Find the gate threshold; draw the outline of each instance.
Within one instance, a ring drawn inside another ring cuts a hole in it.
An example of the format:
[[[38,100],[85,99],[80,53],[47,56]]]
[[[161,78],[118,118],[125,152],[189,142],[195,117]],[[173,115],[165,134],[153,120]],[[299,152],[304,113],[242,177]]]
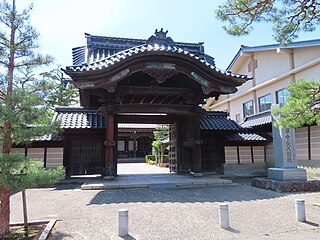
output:
[[[162,174],[140,175],[136,174],[134,175],[125,175],[116,177],[114,180],[107,180],[97,179],[93,182],[92,180],[88,182],[84,182],[81,186],[81,190],[102,190],[119,189],[142,188],[156,189],[157,188],[167,188],[190,187],[217,186],[221,185],[232,184],[232,180],[224,179],[217,175],[205,175],[202,177],[194,177],[190,175]]]

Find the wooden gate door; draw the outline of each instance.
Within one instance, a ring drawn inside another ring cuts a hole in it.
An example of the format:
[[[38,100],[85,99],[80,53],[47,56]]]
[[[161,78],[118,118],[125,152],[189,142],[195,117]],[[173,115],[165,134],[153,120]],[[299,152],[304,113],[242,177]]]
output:
[[[170,169],[170,172],[177,172],[177,125],[175,122],[174,124],[170,124],[170,131],[169,138],[170,142],[169,151]]]
[[[97,139],[92,137],[87,137],[84,139],[71,139],[69,146],[68,157],[69,161],[69,166],[67,170],[69,175],[95,174],[100,174],[102,171],[103,165],[105,158],[105,148],[102,140]]]

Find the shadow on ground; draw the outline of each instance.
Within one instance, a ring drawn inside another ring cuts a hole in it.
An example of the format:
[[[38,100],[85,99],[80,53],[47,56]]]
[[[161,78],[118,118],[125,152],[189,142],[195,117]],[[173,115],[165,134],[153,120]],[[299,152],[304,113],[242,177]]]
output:
[[[187,203],[220,202],[247,201],[278,198],[288,195],[285,193],[279,193],[252,187],[246,184],[239,184],[235,185],[198,187],[194,187],[162,189],[120,189],[100,191],[95,195],[88,205],[94,205],[111,204],[147,202],[158,203]]]

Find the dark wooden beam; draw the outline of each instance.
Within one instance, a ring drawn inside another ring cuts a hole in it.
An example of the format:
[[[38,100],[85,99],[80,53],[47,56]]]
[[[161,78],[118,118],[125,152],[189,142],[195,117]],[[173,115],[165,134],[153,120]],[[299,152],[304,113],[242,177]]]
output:
[[[114,108],[114,112],[117,113],[157,113],[176,114],[182,114],[193,115],[198,113],[196,107],[191,105],[184,105],[154,104],[124,104],[120,105],[115,105]]]
[[[147,95],[145,95],[140,102],[140,104],[144,103],[146,96]]]
[[[156,95],[150,102],[149,104],[153,104],[154,102],[158,97],[158,95]]]
[[[178,116],[168,115],[118,115],[117,117],[118,123],[145,123],[164,124],[168,124],[176,122],[178,118],[176,117]]]
[[[173,103],[178,99],[181,97],[179,96],[177,96],[170,101],[169,102],[168,104],[172,104]]]
[[[155,92],[157,95],[170,96],[178,96],[178,95],[182,96],[186,96],[189,98],[194,96],[194,94],[193,90],[186,88],[179,88],[159,87],[148,87],[128,86],[118,86],[116,90],[116,94],[119,95],[155,95]]]
[[[160,102],[160,104],[162,104],[170,97],[172,96],[165,96]]]
[[[134,136],[138,138],[143,137],[147,137],[152,138],[154,137],[152,133],[134,133]],[[118,137],[132,137],[133,135],[132,131],[131,133],[127,132],[118,132]]]

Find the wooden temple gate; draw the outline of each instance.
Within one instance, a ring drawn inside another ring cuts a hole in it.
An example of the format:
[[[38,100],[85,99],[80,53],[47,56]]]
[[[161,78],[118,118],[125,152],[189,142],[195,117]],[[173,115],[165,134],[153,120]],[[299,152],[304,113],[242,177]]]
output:
[[[206,113],[200,106],[209,96],[218,98],[220,94],[227,94],[236,92],[236,87],[248,80],[245,76],[222,72],[215,67],[213,58],[205,54],[202,43],[183,43],[175,42],[161,30],[147,40],[111,38],[87,35],[88,45],[85,50],[88,54],[86,59],[81,50],[74,50],[74,65],[63,70],[73,79],[76,87],[80,89],[80,100],[84,109],[96,109],[106,120],[104,146],[105,156],[101,172],[105,178],[113,178],[117,173],[117,158],[116,154],[117,132],[118,123],[162,123],[171,124],[171,136],[175,142],[172,146],[170,156],[173,164],[171,170],[179,173],[190,172],[201,175],[202,157],[201,149],[202,141],[200,131],[200,116]],[[80,150],[73,146],[69,146],[69,151],[77,155]],[[107,51],[109,55],[105,55]]]

